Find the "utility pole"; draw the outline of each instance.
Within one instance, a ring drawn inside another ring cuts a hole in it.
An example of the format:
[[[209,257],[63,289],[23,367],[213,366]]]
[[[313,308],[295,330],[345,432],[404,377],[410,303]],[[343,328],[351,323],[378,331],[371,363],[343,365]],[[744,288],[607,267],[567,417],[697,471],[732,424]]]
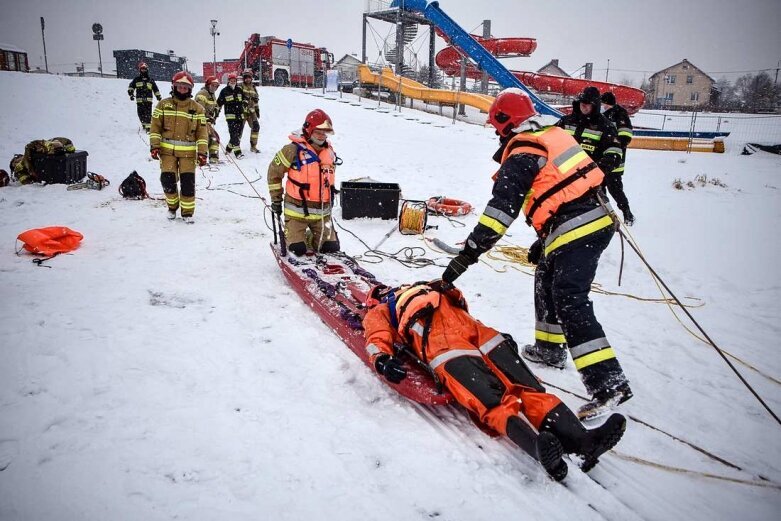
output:
[[[48,61],[46,49],[45,38],[45,32],[44,34],[45,24],[44,17],[40,17],[41,28],[43,44],[44,55],[45,63],[45,69],[48,74],[49,72],[48,65]]]
[[[778,82],[779,68],[781,68],[781,60],[779,60],[778,65],[776,69],[775,78],[774,84],[777,85]]]
[[[218,20],[213,19],[209,21],[211,24],[210,33],[213,39],[213,74],[217,77],[216,62],[216,36],[220,35],[216,28]]]
[[[610,65],[610,60],[608,57],[607,62],[607,67],[606,71],[605,82],[608,82],[609,69]]]

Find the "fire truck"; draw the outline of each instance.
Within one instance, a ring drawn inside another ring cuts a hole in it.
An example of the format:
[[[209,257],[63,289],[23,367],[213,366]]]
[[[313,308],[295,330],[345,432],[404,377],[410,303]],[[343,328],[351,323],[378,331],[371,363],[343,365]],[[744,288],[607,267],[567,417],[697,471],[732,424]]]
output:
[[[245,69],[250,68],[261,85],[288,86],[321,86],[326,69],[332,68],[334,61],[333,54],[328,52],[326,48],[319,48],[312,45],[279,39],[273,36],[262,37],[257,33],[251,35],[245,44],[239,59],[222,61],[215,64],[211,62],[203,62],[203,77],[216,76],[225,84],[229,73],[236,73],[240,76]]]

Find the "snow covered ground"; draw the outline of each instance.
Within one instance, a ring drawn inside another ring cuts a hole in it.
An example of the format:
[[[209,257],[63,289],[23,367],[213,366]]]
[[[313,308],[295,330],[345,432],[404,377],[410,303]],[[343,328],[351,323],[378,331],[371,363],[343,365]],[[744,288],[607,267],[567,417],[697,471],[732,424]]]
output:
[[[89,168],[113,182],[107,190],[66,191],[63,185],[0,188],[0,280],[0,516],[1,520],[196,519],[494,520],[499,519],[776,519],[781,508],[781,429],[711,349],[683,330],[665,305],[621,296],[593,294],[596,310],[632,383],[635,395],[623,412],[709,452],[711,456],[633,420],[622,442],[586,477],[573,463],[564,486],[551,482],[533,461],[507,441],[488,438],[455,409],[428,410],[405,401],[374,376],[317,318],[287,285],[270,252],[262,205],[255,195],[238,170],[227,163],[216,172],[199,172],[195,226],[166,221],[163,201],[123,201],[115,188],[134,169],[146,179],[152,196],[161,196],[157,162],[150,162],[125,81],[0,73],[0,95],[5,105],[0,135],[0,157],[5,162],[33,139],[64,135],[89,152]],[[781,412],[779,239],[781,158],[763,153],[748,156],[630,150],[625,183],[638,222],[631,231],[651,263],[679,296],[700,298],[704,306],[691,310],[720,346],[768,376],[733,362],[776,412]],[[344,164],[336,173],[340,181],[365,176],[400,184],[405,198],[418,199],[441,194],[470,201],[480,212],[489,197],[496,140],[489,129],[417,111],[367,110],[378,103],[345,95],[342,101],[314,96],[318,91],[261,88],[261,153],[240,161],[241,169],[265,197],[266,165],[311,108],[322,107],[332,116],[337,132],[332,141]],[[458,280],[476,317],[525,341],[533,335],[532,278],[488,258]],[[38,267],[11,248],[23,230],[50,225],[66,225],[85,234],[81,248]],[[621,288],[617,284],[621,248],[615,239],[601,261],[597,281],[605,290],[658,298],[659,292],[638,258],[628,251]],[[364,266],[389,283],[439,277],[443,267],[412,269],[390,260]],[[376,244],[394,223],[363,219],[339,222],[370,245]],[[463,240],[478,218],[473,213],[461,228],[435,217],[428,235],[452,244]],[[386,252],[417,246],[442,267],[448,261],[418,237],[393,234],[382,246]],[[584,389],[572,364],[565,371],[537,370],[543,380],[582,395]],[[510,229],[509,242],[528,247],[533,233],[519,222]],[[675,190],[671,184],[703,175],[722,183]],[[344,251],[358,256],[366,249],[348,232],[340,232]],[[572,407],[582,403],[576,396],[558,393]],[[217,129],[228,138],[222,119]]]

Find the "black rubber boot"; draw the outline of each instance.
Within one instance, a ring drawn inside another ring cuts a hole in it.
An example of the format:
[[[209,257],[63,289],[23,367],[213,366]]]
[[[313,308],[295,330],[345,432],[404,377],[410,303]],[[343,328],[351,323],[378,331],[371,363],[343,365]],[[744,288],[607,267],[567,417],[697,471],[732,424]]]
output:
[[[617,413],[610,416],[604,424],[594,429],[586,429],[577,417],[565,404],[562,403],[549,412],[541,426],[540,431],[553,433],[560,441],[564,451],[569,454],[576,454],[583,457],[584,461],[581,470],[588,473],[598,462],[598,458],[616,445],[621,438],[626,428],[626,421],[625,417]]]
[[[562,446],[557,437],[549,432],[536,433],[533,428],[519,417],[515,416],[508,419],[506,431],[508,438],[539,462],[554,481],[560,481],[566,477],[568,469],[566,462],[562,459],[563,451]]]

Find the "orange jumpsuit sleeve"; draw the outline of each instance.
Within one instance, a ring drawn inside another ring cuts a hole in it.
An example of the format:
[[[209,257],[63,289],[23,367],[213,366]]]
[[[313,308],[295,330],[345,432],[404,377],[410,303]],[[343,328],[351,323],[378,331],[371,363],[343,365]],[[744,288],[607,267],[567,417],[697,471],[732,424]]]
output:
[[[376,359],[379,355],[384,354],[393,355],[394,351],[393,346],[394,342],[401,342],[401,338],[391,325],[390,320],[390,312],[387,304],[382,304],[376,306],[368,311],[363,320],[363,326],[365,331],[366,349],[373,368]]]

